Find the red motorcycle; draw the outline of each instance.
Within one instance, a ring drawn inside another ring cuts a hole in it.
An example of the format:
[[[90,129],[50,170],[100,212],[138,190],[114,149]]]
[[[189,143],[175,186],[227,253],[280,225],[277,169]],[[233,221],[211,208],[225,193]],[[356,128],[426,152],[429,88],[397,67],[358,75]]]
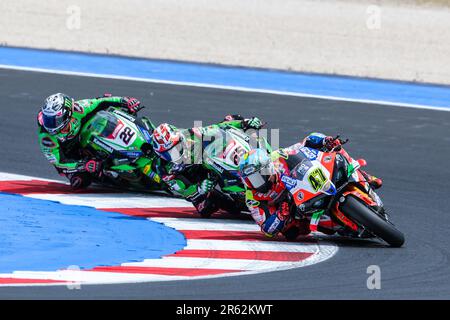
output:
[[[366,179],[360,168],[366,165],[366,161],[362,159],[354,160],[341,146],[332,152],[322,152],[297,144],[279,151],[280,157],[280,164],[282,168],[281,181],[285,184],[291,204],[292,212],[295,219],[308,219],[312,231],[319,231],[329,234],[335,233],[356,238],[378,238],[383,240],[393,247],[401,247],[405,241],[404,236],[391,222],[381,200]],[[289,231],[285,236],[289,239]]]

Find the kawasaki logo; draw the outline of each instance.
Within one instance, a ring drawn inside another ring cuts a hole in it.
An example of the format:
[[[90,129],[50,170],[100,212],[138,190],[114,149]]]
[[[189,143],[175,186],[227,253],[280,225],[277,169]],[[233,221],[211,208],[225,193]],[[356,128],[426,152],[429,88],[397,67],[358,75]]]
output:
[[[110,153],[111,153],[115,150],[113,148],[96,138],[94,138],[93,143],[106,150]]]
[[[132,122],[136,121],[135,120],[135,118],[122,112],[118,110],[115,110],[112,112]]]
[[[223,173],[224,169],[219,166],[209,159],[207,159],[206,162],[216,170],[221,173]]]

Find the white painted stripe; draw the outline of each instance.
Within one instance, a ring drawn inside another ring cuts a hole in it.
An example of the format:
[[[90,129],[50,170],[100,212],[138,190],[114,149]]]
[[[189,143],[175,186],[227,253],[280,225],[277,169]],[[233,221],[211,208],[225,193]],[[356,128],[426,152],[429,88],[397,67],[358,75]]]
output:
[[[44,200],[57,201],[63,204],[72,205],[90,206],[97,208],[155,208],[176,207],[192,207],[192,204],[182,199],[172,198],[146,194],[130,194],[126,193],[120,194],[100,194],[34,194],[26,195],[32,198]]]
[[[304,243],[267,241],[252,241],[230,240],[214,240],[192,239],[187,239],[187,246],[183,249],[188,250],[226,250],[249,251],[261,251],[284,252],[305,252],[314,253],[319,251],[319,249],[326,248],[327,245],[319,245],[315,243],[308,244]]]
[[[42,178],[29,176],[16,174],[8,173],[4,172],[0,172],[0,181],[20,180],[24,181],[37,180],[55,182],[64,183],[64,182],[57,180],[46,179]]]
[[[252,221],[240,221],[224,219],[203,219],[181,218],[148,218],[150,220],[162,223],[168,226],[178,230],[204,230],[227,231],[260,231],[260,227],[256,223]]]
[[[390,101],[361,99],[311,94],[283,91],[259,89],[235,86],[212,85],[212,84],[164,80],[148,78],[143,78],[123,76],[78,72],[40,68],[26,67],[7,65],[0,65],[0,69],[6,69],[26,71],[67,75],[89,77],[112,79],[132,81],[155,83],[174,85],[217,89],[247,92],[263,93],[268,94],[278,95],[299,97],[314,98],[337,101],[355,102],[359,103],[380,105],[383,106],[391,106],[411,108],[433,110],[450,112],[450,108],[446,107],[438,107],[414,104],[394,102]]]
[[[147,259],[142,262],[123,263],[122,266],[151,267],[176,268],[215,269],[237,270],[252,271],[268,269],[273,269],[289,267],[296,264],[296,262],[275,261],[261,260],[237,259],[206,258],[187,257],[164,257],[161,259]]]
[[[113,272],[87,271],[65,270],[50,272],[30,271],[17,271],[12,274],[0,274],[0,277],[17,278],[48,280],[67,281],[97,283],[103,283],[147,281],[154,281],[175,280],[173,276],[150,274],[119,273]],[[178,276],[179,279],[188,278],[185,276]]]

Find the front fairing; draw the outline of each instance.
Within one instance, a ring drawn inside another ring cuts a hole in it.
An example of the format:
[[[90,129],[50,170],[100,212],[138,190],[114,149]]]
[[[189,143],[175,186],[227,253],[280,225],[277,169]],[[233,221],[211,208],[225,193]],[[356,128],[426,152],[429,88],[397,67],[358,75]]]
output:
[[[150,136],[147,131],[147,137],[145,134],[146,130],[140,127],[133,122],[133,118],[120,112],[121,111],[100,111],[84,126],[81,135],[81,146],[84,148],[89,147],[106,157],[114,155],[115,157],[119,156],[132,159],[136,159],[143,155],[142,146],[150,141]]]

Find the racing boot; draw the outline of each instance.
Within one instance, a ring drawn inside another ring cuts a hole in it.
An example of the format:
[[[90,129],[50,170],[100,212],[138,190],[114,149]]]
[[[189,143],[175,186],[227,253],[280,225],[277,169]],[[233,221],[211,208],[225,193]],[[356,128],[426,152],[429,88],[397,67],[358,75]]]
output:
[[[286,225],[282,231],[283,232],[281,232],[288,241],[293,241],[299,236],[305,236],[309,234],[311,232],[309,228],[309,221],[306,219],[299,220],[293,219],[291,219]]]
[[[360,171],[369,184],[373,189],[379,189],[382,185],[382,179],[378,178],[375,176],[371,175],[366,172],[362,170],[360,170]]]

